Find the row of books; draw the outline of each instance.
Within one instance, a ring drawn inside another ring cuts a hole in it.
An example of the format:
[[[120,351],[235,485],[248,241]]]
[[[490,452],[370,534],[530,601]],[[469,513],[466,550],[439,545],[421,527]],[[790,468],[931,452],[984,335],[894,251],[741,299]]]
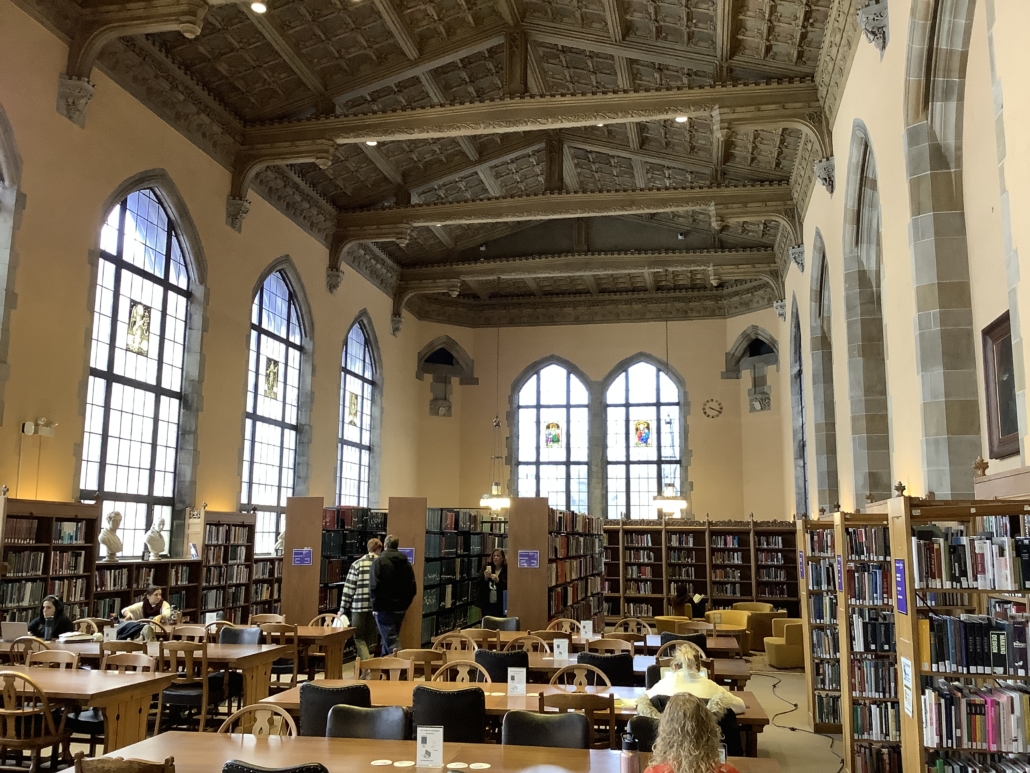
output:
[[[817,690],[834,690],[839,691],[841,688],[841,667],[840,662],[828,661],[816,661],[814,665],[813,676],[813,687]]]
[[[850,638],[852,651],[862,653],[874,653],[895,652],[895,623],[893,614],[887,611],[872,609],[858,608],[852,610],[850,621]]]
[[[585,598],[603,593],[601,576],[591,576],[580,580],[556,587],[550,588],[548,592],[549,605],[552,610],[573,605]]]
[[[785,547],[783,535],[756,535],[756,547],[761,548],[783,548]]]
[[[336,507],[323,508],[323,529],[351,529],[375,532],[382,532],[386,531],[387,513],[363,507],[351,506],[340,506]]]
[[[694,539],[695,535],[693,532],[674,532],[668,534],[668,546],[685,546],[689,547],[695,545]]]
[[[712,553],[712,561],[716,563],[729,563],[740,564],[744,563],[744,554],[740,551],[716,551]]]
[[[321,584],[342,582],[345,578],[344,568],[345,564],[345,560],[341,558],[328,558],[324,557],[321,559],[320,576],[320,582]]]
[[[815,723],[841,724],[842,720],[841,703],[840,696],[826,693],[815,693],[814,698],[814,719]]]
[[[83,577],[78,578],[52,579],[48,581],[47,593],[56,596],[66,603],[73,602],[87,601],[88,585],[87,578]]]
[[[476,602],[473,596],[473,583],[469,581],[461,581],[427,588],[423,589],[423,615],[436,613],[440,609],[447,609],[457,605],[465,605]]]
[[[469,552],[470,545],[466,540],[466,534],[452,533],[426,533],[425,538],[425,555],[427,559],[431,558],[452,557]]]
[[[668,559],[669,563],[676,562],[702,564],[706,563],[705,555],[703,551],[685,550],[669,550],[668,555]]]
[[[845,570],[845,583],[850,603],[855,604],[880,605],[889,605],[893,603],[891,588],[893,580],[893,574],[889,567],[877,564],[858,563],[853,565],[849,564]]]
[[[623,541],[625,546],[639,546],[650,547],[653,545],[651,533],[643,533],[625,532],[623,536]]]
[[[837,599],[836,595],[830,594],[814,594],[808,598],[809,614],[810,623],[825,624],[837,624]]]
[[[818,556],[823,557],[835,555],[835,535],[832,526],[825,529],[812,530],[806,532],[807,540],[807,545],[809,557],[814,557]]]
[[[600,575],[603,571],[603,563],[599,556],[570,559],[562,559],[548,563],[548,582],[550,586],[575,580],[592,575]]]
[[[203,561],[205,565],[220,564],[224,563],[225,553],[225,548],[221,546],[205,546],[203,550]]]
[[[230,564],[237,563],[249,563],[248,558],[248,553],[249,547],[245,545],[232,545],[228,547],[228,561]]]
[[[653,617],[657,614],[661,614],[664,609],[664,602],[660,601],[653,603],[636,601],[632,602],[625,602],[625,615],[635,617]],[[659,612],[655,611],[657,605]]]
[[[787,579],[787,573],[785,569],[781,569],[765,567],[760,567],[758,570],[758,580],[778,581],[785,582]]]
[[[602,549],[602,538],[594,535],[549,535],[549,558],[562,558],[576,556],[594,556],[599,555]]]
[[[816,628],[812,630],[812,653],[814,657],[821,658],[839,659],[840,655],[839,634],[837,628]]]
[[[34,576],[42,575],[45,556],[44,552],[28,551],[16,551],[8,554],[7,559],[8,568],[7,573],[7,577],[22,576]]]
[[[190,583],[190,566],[180,564],[178,565],[173,565],[169,567],[169,586],[186,585]]]
[[[250,567],[246,564],[231,564],[226,567],[227,573],[226,582],[231,583],[250,583]]]
[[[756,554],[756,559],[759,564],[775,564],[780,565],[786,563],[782,552],[772,552],[758,551]]]
[[[912,538],[914,580],[917,588],[944,589],[1020,590],[1030,588],[1030,538],[1019,537],[1014,539],[1006,537],[964,536],[962,526],[943,530],[945,537],[925,538],[917,535]]]
[[[868,526],[864,527],[847,527],[845,536],[847,555],[851,560],[885,561],[890,559],[890,541],[888,528],[884,526]]]
[[[205,545],[216,544],[243,544],[249,541],[249,526],[225,524],[207,524],[205,528]]]
[[[281,576],[281,562],[277,561],[254,561],[254,579],[269,578]]]
[[[112,614],[119,615],[121,607],[121,600],[117,597],[110,597],[108,598],[94,599],[93,606],[94,617],[109,618]]]
[[[323,530],[322,535],[322,543],[321,550],[322,556],[339,557],[345,555],[346,538],[346,532],[338,530]]]
[[[851,660],[850,669],[852,694],[857,697],[885,699],[897,699],[897,667],[893,661],[880,658],[856,658]]]
[[[0,606],[4,607],[27,606],[35,606],[41,604],[44,595],[44,582],[40,580],[32,580],[30,581],[6,582],[0,584]]]
[[[951,753],[947,758],[939,757],[928,762],[927,773],[1030,773],[1030,759],[1008,758],[987,760],[975,757],[969,754],[957,754]]]
[[[807,586],[810,591],[836,591],[836,570],[833,560],[826,558],[810,561],[809,560],[807,568]]]
[[[933,748],[1023,753],[1030,752],[1030,690],[1026,683],[1000,682],[992,686],[980,687],[938,681],[925,688],[921,697],[924,745]]]
[[[928,618],[921,618],[918,622],[919,648],[922,658],[921,667],[924,672],[975,674],[1000,674],[1023,676],[1027,675],[1027,647],[1029,618],[1015,614],[1011,620],[1000,620],[985,616],[966,614],[956,617],[931,614]]]
[[[796,598],[786,586],[780,585],[760,585],[756,597],[758,599],[791,599]]]
[[[590,620],[602,615],[604,610],[603,595],[599,594],[587,596],[578,601],[561,606],[549,606],[549,614],[550,618],[560,617],[578,620]],[[627,615],[636,614],[627,608]],[[653,616],[651,611],[643,616]],[[549,601],[553,603],[556,600],[552,597]],[[597,626],[595,622],[595,631]]]
[[[628,550],[624,552],[626,553],[625,561],[630,562],[642,562],[655,563],[656,561],[654,551],[648,550]]]
[[[118,569],[107,568],[101,569],[99,567],[96,571],[95,587],[96,591],[103,591],[126,590],[129,588],[129,569],[126,567]]]
[[[695,579],[695,566],[680,566],[670,568],[668,575],[670,579],[675,579],[679,578],[684,579]],[[647,567],[639,567],[643,569]]]
[[[654,565],[629,565],[625,567],[625,576],[628,578],[651,578],[659,576],[660,572],[656,572]]]
[[[426,561],[424,567],[424,585],[432,585],[444,582],[450,582],[458,580],[468,580],[478,577],[481,569],[479,557],[467,557],[463,558],[451,558],[438,561]]]
[[[338,610],[340,606],[341,595],[342,587],[319,587],[319,599],[318,606],[319,610],[329,612]]]
[[[205,567],[203,575],[205,585],[221,585],[226,583],[226,571],[227,567],[223,565]]]
[[[10,516],[5,520],[3,536],[3,540],[5,544],[30,544],[39,542],[37,537],[38,529],[38,519],[34,518],[25,518]]]
[[[713,534],[711,537],[711,545],[714,547],[741,547],[747,544],[746,540],[742,540],[742,535],[736,534]]]
[[[695,584],[694,582],[684,582],[681,580],[670,581],[668,588],[668,595],[673,596],[677,595],[680,590],[680,586],[683,586],[683,592],[691,596],[698,593],[705,596],[707,592],[706,584],[703,582]]]
[[[712,596],[735,597],[743,597],[742,588],[741,583],[712,583]]]
[[[54,521],[52,531],[52,542],[55,544],[80,544],[84,542],[86,538],[86,521]]]
[[[480,531],[480,527],[482,512],[477,509],[427,508],[427,516],[426,527],[427,531],[447,531],[451,532],[458,531],[470,532],[475,531]]]
[[[854,750],[852,772],[857,773],[897,773],[902,770],[901,753],[900,747],[894,745],[884,746],[856,745]]]
[[[278,597],[280,592],[277,584],[267,583],[261,583],[253,586],[252,591],[252,603],[270,600]]]
[[[580,513],[550,509],[548,515],[548,530],[552,533],[565,533],[570,532],[582,534],[592,534],[601,535],[603,531],[603,523],[601,518]]]
[[[857,703],[852,705],[851,717],[852,721],[852,732],[855,738],[862,740],[877,741],[900,742],[901,737],[900,726],[900,706],[895,702],[883,703]]]
[[[745,579],[740,569],[728,568],[716,568],[712,570],[712,578],[718,580],[740,580]]]
[[[652,583],[649,581],[627,581],[626,584],[625,593],[630,594],[638,594],[649,595],[655,592]]]

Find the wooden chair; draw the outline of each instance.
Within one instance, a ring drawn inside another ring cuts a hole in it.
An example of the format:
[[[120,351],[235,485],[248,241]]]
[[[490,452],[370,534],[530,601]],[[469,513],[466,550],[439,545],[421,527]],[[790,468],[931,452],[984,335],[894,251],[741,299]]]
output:
[[[562,712],[577,711],[585,714],[592,728],[596,727],[599,719],[607,725],[608,736],[606,742],[599,737],[592,745],[596,748],[615,749],[615,730],[616,726],[615,703],[614,695],[600,695],[575,692],[577,693],[557,693],[553,694],[539,693],[539,712],[544,713],[550,708]]]
[[[623,618],[616,623],[613,630],[617,633],[621,632],[642,635],[651,635],[654,633],[650,625],[640,618]]]
[[[415,665],[415,673],[424,677],[425,681],[430,681],[434,673],[439,666],[443,664],[445,657],[444,653],[431,649],[407,649],[397,651],[394,656],[412,661]]]
[[[120,757],[106,758],[87,758],[83,752],[76,752],[74,760],[74,773],[175,773],[174,758],[169,756],[163,763],[157,763],[135,759],[125,759]]]
[[[433,646],[433,650],[441,652],[453,651],[466,652],[473,652],[479,648],[473,639],[461,632],[451,632],[437,639]]]
[[[79,657],[78,653],[62,650],[51,650],[30,652],[26,655],[26,666],[35,667],[77,670],[79,666]]]
[[[547,628],[548,631],[559,631],[567,634],[578,635],[582,634],[582,626],[578,621],[566,618],[559,618],[550,622]]]
[[[255,704],[244,707],[230,715],[217,730],[218,734],[241,733],[252,735],[256,738],[266,738],[271,736],[296,737],[298,733],[295,721],[289,713],[280,707],[272,704]]]
[[[702,649],[692,642],[686,641],[670,641],[660,647],[656,654],[656,661],[666,658],[672,658],[676,650],[681,646],[685,646],[694,651],[695,654],[699,661],[708,659],[707,655]]]
[[[98,632],[98,628],[95,622],[88,618],[78,618],[73,624],[76,632],[82,634],[94,635]]]
[[[89,757],[95,756],[98,743],[104,738],[105,724],[102,710],[98,708],[88,708],[71,712],[67,717],[66,726],[69,732],[71,742],[83,742],[81,736],[87,738],[90,748]],[[156,660],[141,652],[117,652],[110,654],[102,655],[101,670],[106,672],[125,673],[147,673],[156,671]],[[68,747],[66,746],[64,757],[68,756]]]
[[[294,624],[278,623],[265,623],[258,625],[262,632],[262,640],[264,644],[287,646],[287,652],[284,657],[278,658],[272,665],[271,673],[274,678],[270,683],[270,687],[281,691],[296,686],[298,679],[299,661],[298,626]],[[283,681],[283,676],[289,676],[290,680],[288,684]]]
[[[42,639],[32,636],[23,636],[17,638],[13,641],[9,650],[9,656],[13,665],[25,665],[27,655],[32,652],[41,652],[51,649],[50,645]]]
[[[228,627],[229,628],[236,627],[232,622],[221,620],[216,620],[204,626],[205,630],[207,633],[207,640],[211,643],[217,643],[219,640],[221,630]]]
[[[603,654],[618,654],[626,652],[633,656],[635,649],[633,643],[616,639],[603,638],[601,639],[593,640],[587,643],[587,651]]]
[[[63,711],[58,722],[44,692],[30,675],[20,672],[0,671],[0,747],[6,751],[32,752],[31,772],[38,771],[41,751],[47,747],[52,748],[50,770],[56,770],[58,752],[68,737],[64,724]]]
[[[147,646],[145,643],[133,641],[105,641],[100,643],[99,648],[101,660],[107,655],[111,654],[128,653],[147,653]]]
[[[610,688],[611,684],[606,674],[595,666],[583,664],[573,664],[560,669],[550,678],[549,685],[574,686],[576,692],[584,692],[586,687],[590,686],[594,687],[599,686]]]
[[[101,664],[101,670],[106,672],[127,673],[146,673],[155,672],[157,665],[156,659],[142,653],[132,652],[104,655]]]
[[[474,641],[478,648],[500,650],[500,634],[499,630],[478,628],[463,629],[461,633]]]
[[[339,613],[323,613],[312,619],[308,624],[310,626],[319,626],[325,628],[343,628],[343,619]]]
[[[369,659],[364,661],[359,658],[355,660],[355,673],[359,674],[366,669],[370,672],[370,680],[388,680],[392,681],[405,680],[410,682],[414,680],[414,661],[398,657],[381,657]]]
[[[568,640],[572,637],[569,633],[561,631],[545,630],[538,630],[534,631],[530,631],[528,634],[543,640],[550,645],[557,639],[564,639]]]
[[[106,628],[117,624],[112,622],[109,618],[99,617],[90,617],[86,618],[80,618],[80,620],[89,620],[96,626],[97,632],[102,633]]]
[[[633,644],[635,648],[638,646],[642,648],[646,647],[646,635],[633,633],[621,632],[612,632],[604,634],[604,639],[611,640],[619,640]]]
[[[161,642],[159,647],[158,666],[160,671],[177,675],[169,687],[162,692],[159,705],[198,710],[198,732],[205,732],[208,711],[221,703],[224,695],[221,683],[208,679],[208,646],[206,642],[179,641]],[[157,732],[161,731],[162,711],[157,716]],[[213,695],[211,686],[217,687]]]
[[[268,623],[285,623],[285,616],[280,614],[264,613],[265,614],[250,615],[248,622],[248,625],[257,626]]]
[[[491,677],[484,667],[473,661],[463,660],[458,660],[447,663],[435,672],[432,678],[432,682],[477,683],[492,683]]]
[[[527,634],[513,639],[505,646],[504,651],[510,651],[523,650],[530,652],[544,653],[549,654],[551,649],[547,642],[543,638],[531,634]]]
[[[317,672],[325,670],[325,660],[324,653],[318,645],[308,647],[303,659],[309,682],[313,681]],[[340,613],[323,613],[312,619],[307,625],[329,629],[336,629],[344,627]]]
[[[208,632],[205,626],[197,624],[184,624],[172,627],[170,634],[170,639],[174,640],[196,642],[205,642],[209,641],[209,637]]]
[[[154,641],[169,641],[171,638],[171,632],[174,626],[170,626],[155,620],[146,621],[151,633],[150,634]]]

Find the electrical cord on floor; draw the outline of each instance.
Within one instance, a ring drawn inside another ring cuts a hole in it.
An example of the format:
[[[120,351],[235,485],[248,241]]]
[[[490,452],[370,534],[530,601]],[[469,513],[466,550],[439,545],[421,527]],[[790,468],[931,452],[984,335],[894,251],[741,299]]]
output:
[[[757,671],[752,671],[750,676],[763,676],[774,680],[771,689],[773,696],[787,704],[791,707],[776,713],[770,718],[770,722],[773,726],[793,732],[803,732],[824,738],[830,742],[830,751],[841,761],[835,773],[841,773],[845,766],[845,761],[842,755],[834,749],[834,739],[828,735],[812,731],[805,728],[776,723],[778,717],[793,713],[799,709],[800,705],[777,694],[776,689],[782,682],[782,675],[777,673]]]

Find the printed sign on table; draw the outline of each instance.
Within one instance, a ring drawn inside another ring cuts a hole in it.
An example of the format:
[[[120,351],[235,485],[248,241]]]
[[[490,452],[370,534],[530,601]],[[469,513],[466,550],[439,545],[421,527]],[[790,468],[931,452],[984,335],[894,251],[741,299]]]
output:
[[[443,726],[418,726],[416,734],[417,750],[416,767],[433,767],[438,768],[443,767]]]
[[[519,550],[517,557],[517,567],[527,569],[534,569],[540,567],[540,555],[539,551],[533,550]]]
[[[313,549],[309,547],[307,548],[293,549],[292,554],[292,565],[297,566],[311,566],[313,562]]]
[[[582,635],[586,637],[590,637],[594,635],[593,625],[593,621],[582,621],[581,624]]]
[[[508,677],[508,695],[515,696],[526,696],[526,675],[527,669],[523,667],[510,667],[507,669]]]
[[[565,639],[556,639],[552,642],[553,654],[554,660],[568,660],[569,650],[569,640]]]

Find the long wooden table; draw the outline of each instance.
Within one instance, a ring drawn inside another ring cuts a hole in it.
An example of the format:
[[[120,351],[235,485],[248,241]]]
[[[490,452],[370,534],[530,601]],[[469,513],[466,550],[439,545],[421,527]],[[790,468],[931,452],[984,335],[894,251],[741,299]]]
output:
[[[269,768],[284,768],[317,761],[326,766],[331,773],[367,773],[377,760],[415,761],[416,746],[414,741],[390,741],[307,737],[258,739],[250,735],[168,732],[122,749],[118,756],[160,762],[173,756],[177,773],[208,773],[219,770],[225,762],[233,759]],[[545,770],[572,773],[620,773],[620,755],[617,751],[560,749],[540,747],[445,743],[443,757],[444,766],[455,762],[488,764],[492,773],[519,773]],[[776,760],[732,757],[728,761],[742,773],[781,773]]]
[[[27,668],[23,666],[3,666],[0,672],[14,671],[27,674],[42,690],[50,701],[73,703],[79,706],[101,708],[104,717],[106,749],[110,751],[138,742],[146,737],[149,707],[154,696],[170,685],[176,675],[169,673],[111,673],[94,670],[76,670],[41,668]]]
[[[343,660],[346,641],[354,636],[355,628],[351,627],[337,628],[330,628],[319,626],[298,626],[298,645],[303,649],[317,648],[318,652],[325,656],[325,678],[330,679],[340,679],[343,675]]]
[[[443,690],[467,689],[470,685],[466,683],[437,683],[394,681],[318,680],[319,687],[340,687],[363,683],[369,686],[372,706],[398,706],[411,707],[414,688],[421,685]],[[478,684],[485,692],[487,714],[500,716],[511,710],[539,710],[539,693],[552,694],[570,691],[561,686],[547,685],[527,685],[527,696],[507,696],[505,684]],[[745,712],[737,715],[747,756],[757,756],[757,736],[769,723],[769,718],[753,693],[744,691],[735,694],[745,702]],[[591,688],[584,691],[600,694],[613,695],[617,698],[616,715],[626,720],[636,714],[636,700],[645,692],[644,688],[636,687]],[[263,702],[272,703],[294,714],[298,714],[300,705],[300,686],[265,698]]]
[[[709,635],[706,639],[706,649],[709,655],[713,657],[725,656],[730,657],[736,657],[740,655],[740,645],[738,639],[733,636]],[[656,653],[661,646],[661,635],[647,635],[646,640],[647,652]]]
[[[243,676],[244,688],[244,706],[257,702],[268,695],[272,663],[286,652],[287,648],[282,645],[216,644],[208,644],[208,663],[211,668],[227,668],[239,670]],[[100,642],[67,642],[54,641],[49,643],[52,648],[78,653],[81,662],[93,665],[100,665]],[[159,642],[148,642],[147,651],[151,657],[158,657]],[[6,652],[10,648],[10,643],[0,643],[0,652]],[[342,664],[338,675],[342,676]]]

